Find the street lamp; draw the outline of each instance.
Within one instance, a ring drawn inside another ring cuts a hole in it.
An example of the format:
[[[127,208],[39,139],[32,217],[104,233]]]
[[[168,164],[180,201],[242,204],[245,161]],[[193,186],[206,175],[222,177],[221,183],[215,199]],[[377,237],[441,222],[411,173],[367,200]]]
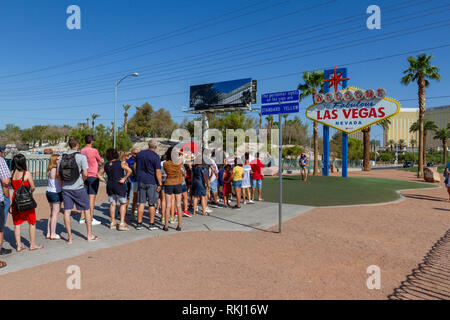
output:
[[[116,148],[116,133],[117,129],[116,120],[116,111],[117,99],[117,95],[118,85],[125,79],[131,76],[136,77],[140,74],[136,73],[132,73],[132,74],[127,75],[115,83],[115,94],[114,113],[114,134],[113,132],[114,138],[114,148]]]

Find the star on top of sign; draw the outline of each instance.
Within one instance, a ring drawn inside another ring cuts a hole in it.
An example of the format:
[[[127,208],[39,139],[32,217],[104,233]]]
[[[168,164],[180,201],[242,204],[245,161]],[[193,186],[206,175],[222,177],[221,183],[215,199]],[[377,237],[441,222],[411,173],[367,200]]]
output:
[[[342,72],[337,72],[337,65],[335,65],[334,72],[334,74],[331,74],[329,79],[325,80],[322,81],[325,82],[329,82],[328,88],[329,87],[330,89],[333,85],[335,93],[338,91],[338,85],[341,84],[342,86],[342,81],[347,80],[351,80],[348,78],[342,78]]]

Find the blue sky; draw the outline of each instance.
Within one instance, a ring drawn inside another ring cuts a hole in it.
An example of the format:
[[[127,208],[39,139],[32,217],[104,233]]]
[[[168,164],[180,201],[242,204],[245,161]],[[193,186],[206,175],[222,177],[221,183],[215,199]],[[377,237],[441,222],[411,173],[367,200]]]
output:
[[[135,107],[147,101],[157,109],[163,107],[170,111],[175,121],[181,122],[185,115],[181,109],[189,104],[189,85],[246,78],[258,79],[258,101],[263,93],[297,89],[303,71],[335,66],[348,67],[349,85],[365,88],[386,87],[389,96],[401,100],[402,107],[416,107],[417,85],[404,86],[400,84],[401,72],[407,68],[406,56],[419,54],[426,48],[432,48],[448,44],[450,6],[448,1],[342,0],[338,1],[268,0],[189,1],[117,0],[113,1],[97,0],[1,0],[0,5],[0,129],[10,122],[25,128],[38,124],[78,124],[94,113],[102,115],[95,122],[110,125],[113,118],[114,83],[127,73],[140,72],[139,78],[128,78],[120,85],[118,119],[123,119],[121,105],[128,103]],[[441,68],[441,83],[433,83],[427,90],[427,97],[448,96],[450,61],[450,46],[425,51],[435,57],[433,63]],[[374,3],[381,7],[381,30],[368,30],[366,26],[366,7]],[[68,30],[66,26],[66,8],[74,3],[81,8],[81,30]],[[427,99],[427,107],[450,104],[450,97]],[[299,116],[306,121],[304,112],[312,100],[308,99],[301,103]],[[381,131],[377,127],[371,136],[381,140]],[[364,61],[409,52],[411,53],[380,60]]]

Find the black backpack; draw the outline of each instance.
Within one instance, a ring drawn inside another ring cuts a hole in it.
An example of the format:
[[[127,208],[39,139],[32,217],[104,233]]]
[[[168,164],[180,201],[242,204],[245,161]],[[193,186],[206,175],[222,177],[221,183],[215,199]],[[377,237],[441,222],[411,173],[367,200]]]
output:
[[[35,209],[37,206],[37,204],[33,198],[30,188],[23,185],[24,180],[25,172],[23,174],[22,181],[22,185],[15,191],[14,200],[14,205],[17,213],[23,212],[29,210]]]
[[[63,154],[61,159],[59,173],[62,181],[65,182],[74,182],[79,179],[81,171],[80,170],[76,161],[76,154],[78,154],[78,152],[74,153],[68,154]]]

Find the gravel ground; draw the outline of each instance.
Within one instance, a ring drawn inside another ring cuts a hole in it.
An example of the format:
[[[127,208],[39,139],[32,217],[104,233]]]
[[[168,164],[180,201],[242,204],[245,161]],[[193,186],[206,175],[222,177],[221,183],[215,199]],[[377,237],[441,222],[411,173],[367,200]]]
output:
[[[420,262],[436,241],[442,237],[450,227],[450,204],[444,201],[447,197],[446,189],[434,189],[412,190],[402,192],[406,199],[394,204],[315,209],[283,224],[283,235],[267,232],[190,232],[143,240],[132,243],[88,253],[72,258],[0,276],[2,287],[0,299],[246,299],[385,299],[392,293]],[[379,170],[368,173],[355,172],[350,175],[374,176],[415,181],[414,173],[392,170]],[[67,275],[66,270],[69,265],[78,265],[81,269],[81,290],[68,290],[66,286]],[[366,286],[367,275],[366,270],[369,265],[378,265],[381,269],[381,290],[369,290]]]

